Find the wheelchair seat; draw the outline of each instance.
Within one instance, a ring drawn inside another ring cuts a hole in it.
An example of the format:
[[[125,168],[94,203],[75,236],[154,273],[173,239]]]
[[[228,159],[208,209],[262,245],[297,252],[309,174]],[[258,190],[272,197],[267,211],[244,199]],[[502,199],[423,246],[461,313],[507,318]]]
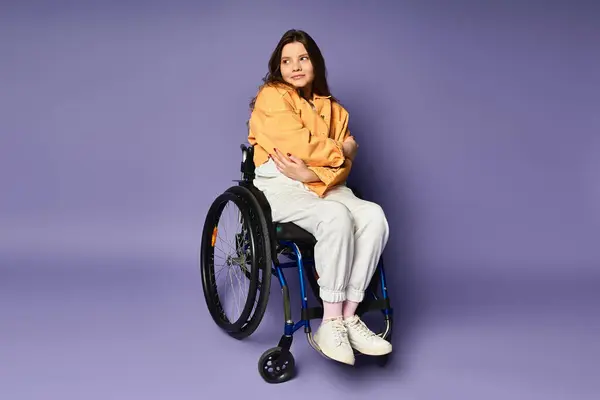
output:
[[[277,239],[281,241],[285,241],[294,242],[300,245],[308,245],[313,246],[316,244],[316,240],[314,236],[307,231],[297,225],[293,223],[287,222],[289,223],[275,223],[275,231]]]

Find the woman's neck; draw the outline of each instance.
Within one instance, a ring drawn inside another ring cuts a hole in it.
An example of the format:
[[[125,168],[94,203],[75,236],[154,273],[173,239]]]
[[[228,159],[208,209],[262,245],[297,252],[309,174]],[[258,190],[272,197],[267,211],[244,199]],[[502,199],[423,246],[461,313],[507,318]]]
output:
[[[300,93],[302,96],[303,97],[308,100],[312,100],[313,95],[312,88],[311,86],[307,86],[309,87],[300,88]]]

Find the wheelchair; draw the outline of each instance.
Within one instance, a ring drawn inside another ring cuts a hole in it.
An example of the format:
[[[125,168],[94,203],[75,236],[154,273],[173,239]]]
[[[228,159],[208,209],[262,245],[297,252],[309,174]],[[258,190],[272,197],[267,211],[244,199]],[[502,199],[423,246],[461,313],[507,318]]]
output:
[[[318,276],[313,258],[313,250],[316,240],[311,234],[293,223],[274,223],[271,218],[271,210],[265,195],[253,185],[254,172],[253,147],[242,143],[241,179],[214,200],[207,213],[202,233],[200,252],[200,270],[205,301],[211,317],[219,328],[235,339],[241,340],[251,335],[258,327],[265,313],[270,294],[272,275],[277,278],[281,287],[284,318],[283,333],[277,345],[265,351],[258,359],[258,372],[267,383],[283,383],[295,377],[295,360],[290,350],[295,332],[302,328],[310,345],[326,358],[313,339],[310,320],[323,318],[322,301],[319,296]],[[377,311],[382,313],[384,324],[376,333],[389,341],[392,335],[393,313],[387,288],[383,262],[381,258],[363,300],[356,313],[361,316],[366,312]],[[233,301],[237,303],[238,316],[231,318],[225,314],[225,308],[230,299],[217,293],[217,278],[224,272],[232,286],[247,287],[247,294],[233,294]],[[300,321],[294,322],[292,318],[290,292],[283,270],[296,267],[299,281],[301,313]],[[225,210],[230,202],[238,210],[232,219],[240,225],[224,250],[215,244],[222,235],[233,231],[232,226],[220,225],[226,214]],[[310,307],[308,300],[308,290],[312,291],[318,304]],[[386,366],[389,355],[377,357],[377,364]],[[215,261],[222,263],[222,267],[215,271]],[[283,256],[292,261],[280,261]],[[353,188],[355,195],[361,195]]]

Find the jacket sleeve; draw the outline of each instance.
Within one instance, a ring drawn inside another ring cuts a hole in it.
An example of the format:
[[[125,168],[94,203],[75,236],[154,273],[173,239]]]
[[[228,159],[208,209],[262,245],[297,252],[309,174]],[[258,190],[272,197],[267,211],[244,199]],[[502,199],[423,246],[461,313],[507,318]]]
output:
[[[339,167],[313,167],[309,166],[309,169],[313,171],[325,185],[327,189],[340,184],[346,181],[350,173],[352,166],[352,160],[348,158],[345,158],[344,163]],[[348,114],[344,111],[342,114],[342,118],[339,125],[339,132],[336,133],[336,137],[342,142],[348,137],[352,135],[348,128]]]
[[[331,167],[336,168],[342,166],[345,160],[342,147],[342,142],[324,136],[314,135],[305,127],[301,118],[294,109],[287,95],[276,88],[267,86],[261,90],[257,97],[254,109],[250,118],[250,129],[256,142],[269,153],[275,148],[284,153],[291,153],[304,161],[308,167]]]
[[[326,188],[328,189],[343,183],[346,181],[350,173],[352,165],[352,161],[350,159],[346,158],[343,165],[339,167],[307,167],[316,174],[322,183],[324,183]],[[311,185],[309,182],[307,185]]]

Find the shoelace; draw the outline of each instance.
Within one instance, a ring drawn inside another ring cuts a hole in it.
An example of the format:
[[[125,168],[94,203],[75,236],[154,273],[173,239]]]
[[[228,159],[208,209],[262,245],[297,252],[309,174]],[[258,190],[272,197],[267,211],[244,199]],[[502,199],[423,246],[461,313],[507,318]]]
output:
[[[338,320],[334,321],[331,321],[332,326],[335,339],[336,343],[337,346],[341,346],[343,344],[348,343],[348,335],[347,330],[342,321],[336,321]]]
[[[370,338],[374,336],[376,336],[364,323],[364,322],[358,319],[354,321],[349,325],[353,327],[352,328],[357,330],[360,334],[366,338]]]

